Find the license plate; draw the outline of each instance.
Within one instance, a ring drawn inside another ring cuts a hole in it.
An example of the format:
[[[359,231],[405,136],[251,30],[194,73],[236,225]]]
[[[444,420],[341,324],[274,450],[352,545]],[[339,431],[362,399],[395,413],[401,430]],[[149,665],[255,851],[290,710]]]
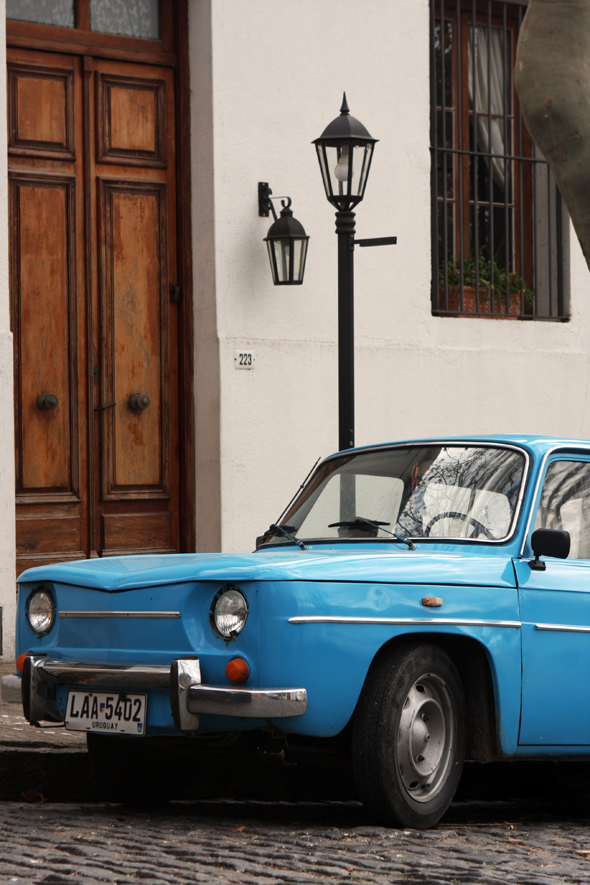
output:
[[[147,704],[147,695],[141,694],[70,691],[68,697],[65,725],[68,730],[89,731],[107,734],[122,734],[140,736],[144,736]]]

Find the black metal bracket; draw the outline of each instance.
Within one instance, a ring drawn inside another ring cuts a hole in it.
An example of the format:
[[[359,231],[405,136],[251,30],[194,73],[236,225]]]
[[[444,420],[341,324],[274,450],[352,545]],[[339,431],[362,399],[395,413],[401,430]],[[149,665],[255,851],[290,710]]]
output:
[[[272,211],[274,221],[279,220],[272,202],[274,200],[281,200],[282,208],[289,208],[292,202],[291,198],[287,196],[272,196],[272,191],[267,182],[258,182],[258,210],[259,217],[268,217]]]
[[[272,203],[270,199],[272,192],[267,182],[258,182],[258,195],[259,217],[268,217],[272,208]]]
[[[175,284],[169,283],[169,290],[171,303],[177,303],[180,301],[181,291],[179,286]]]
[[[356,239],[353,241],[353,245],[357,245],[361,247],[365,247],[389,245],[393,245],[397,243],[397,237],[382,237],[383,238]]]

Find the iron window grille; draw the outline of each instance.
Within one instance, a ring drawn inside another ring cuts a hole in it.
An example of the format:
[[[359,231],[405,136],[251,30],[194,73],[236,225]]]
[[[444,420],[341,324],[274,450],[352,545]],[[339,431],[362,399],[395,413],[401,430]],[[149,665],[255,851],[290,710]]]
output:
[[[547,162],[536,147],[524,125],[513,83],[516,42],[526,7],[522,3],[501,0],[430,0],[431,105],[432,311],[437,315],[567,320],[568,269],[563,257],[569,254],[569,226],[565,209]]]

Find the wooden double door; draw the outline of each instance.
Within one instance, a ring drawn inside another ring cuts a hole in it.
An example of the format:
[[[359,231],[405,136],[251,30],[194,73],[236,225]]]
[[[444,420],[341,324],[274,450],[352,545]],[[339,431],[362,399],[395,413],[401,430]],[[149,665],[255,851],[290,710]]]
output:
[[[178,383],[178,342],[176,282],[174,78],[172,68],[11,47],[8,51],[8,128],[11,322],[14,340],[17,572],[43,562],[144,552],[172,552],[179,549]]]

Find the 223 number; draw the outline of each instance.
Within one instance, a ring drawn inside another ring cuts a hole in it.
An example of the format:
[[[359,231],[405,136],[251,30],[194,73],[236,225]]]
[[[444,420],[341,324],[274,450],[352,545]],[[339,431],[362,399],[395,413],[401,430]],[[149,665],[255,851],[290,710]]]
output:
[[[254,351],[244,351],[234,350],[234,367],[237,369],[246,370],[250,370],[254,369],[256,360],[256,355]]]

